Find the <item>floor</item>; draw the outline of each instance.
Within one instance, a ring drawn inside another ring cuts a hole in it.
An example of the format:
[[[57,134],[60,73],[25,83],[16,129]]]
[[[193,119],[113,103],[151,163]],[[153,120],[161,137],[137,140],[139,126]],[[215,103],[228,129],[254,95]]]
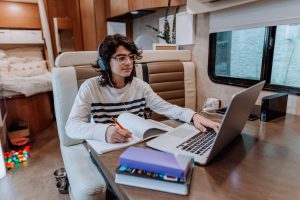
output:
[[[32,142],[32,149],[30,153],[30,159],[25,163],[21,164],[19,168],[12,169],[8,171],[6,176],[0,180],[0,200],[34,200],[38,199],[49,200],[69,200],[70,198],[68,194],[60,194],[56,187],[56,182],[53,173],[55,170],[64,166],[61,156],[56,126],[56,122],[52,122],[54,123],[47,129],[35,137],[34,142]]]

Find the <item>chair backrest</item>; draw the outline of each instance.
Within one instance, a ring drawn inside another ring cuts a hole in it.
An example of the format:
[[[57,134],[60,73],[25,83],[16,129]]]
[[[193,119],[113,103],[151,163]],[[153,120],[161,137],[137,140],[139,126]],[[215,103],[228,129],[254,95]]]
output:
[[[79,88],[82,83],[87,79],[99,75],[99,70],[92,67],[91,63],[95,61],[97,52],[67,52],[59,55],[56,59],[55,63],[56,67],[52,71],[52,79],[54,102],[56,119],[58,132],[61,144],[68,146],[78,144],[83,142],[83,140],[77,140],[69,138],[66,134],[65,129],[65,125],[67,120]]]
[[[184,107],[191,108],[192,110],[196,110],[196,91],[195,68],[194,63],[190,61],[191,59],[191,52],[186,50],[172,51],[160,50],[162,51],[157,50],[155,51],[144,51],[143,58],[136,66],[137,77],[141,79],[150,84],[151,88],[161,97],[165,100],[171,103]],[[163,120],[168,118],[153,112],[151,118],[155,120]]]
[[[184,106],[196,110],[196,92],[195,69],[194,65],[191,61],[191,52],[187,50],[165,50],[159,51],[145,50],[143,53],[143,59],[136,65],[137,77],[147,81],[150,85],[160,96],[166,100],[181,106]],[[77,52],[66,52],[59,55],[56,59],[55,63],[56,67],[52,70],[52,79],[54,99],[55,111],[59,136],[61,143],[66,146],[78,144],[84,142],[81,140],[75,140],[68,137],[65,132],[65,125],[67,120],[79,88],[82,82],[89,78],[99,75],[99,70],[91,66],[97,59],[97,51],[79,51]],[[154,119],[162,119],[161,117],[157,117],[154,113]]]

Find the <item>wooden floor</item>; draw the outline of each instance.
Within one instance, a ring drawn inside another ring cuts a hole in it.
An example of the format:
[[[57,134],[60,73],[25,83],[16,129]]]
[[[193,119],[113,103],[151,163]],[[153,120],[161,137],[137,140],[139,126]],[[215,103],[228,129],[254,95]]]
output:
[[[0,180],[0,200],[31,200],[35,199],[52,200],[58,199],[62,200],[66,200],[70,199],[69,194],[60,194],[56,187],[56,182],[52,172],[59,168],[64,167],[60,152],[59,141],[55,121],[48,129],[47,129],[35,137],[35,140],[32,145],[32,149],[30,153],[31,157],[27,163],[21,164],[19,168],[12,169],[8,171],[6,176]]]

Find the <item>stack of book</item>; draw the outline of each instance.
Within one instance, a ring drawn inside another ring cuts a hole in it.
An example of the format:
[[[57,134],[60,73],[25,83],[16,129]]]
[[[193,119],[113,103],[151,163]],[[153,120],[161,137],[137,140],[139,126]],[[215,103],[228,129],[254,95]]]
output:
[[[121,184],[156,190],[179,194],[186,195],[188,194],[190,184],[194,165],[191,157],[182,155],[175,155],[170,153],[162,152],[154,150],[135,147],[129,147],[120,157],[120,166],[116,169],[116,173],[115,182]]]

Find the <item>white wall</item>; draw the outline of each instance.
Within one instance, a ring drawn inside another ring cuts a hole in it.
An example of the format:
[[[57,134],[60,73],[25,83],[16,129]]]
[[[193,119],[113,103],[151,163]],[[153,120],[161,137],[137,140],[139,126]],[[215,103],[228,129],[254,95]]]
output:
[[[208,62],[209,34],[209,14],[198,14],[196,17],[196,23],[195,44],[193,45],[181,46],[180,49],[188,49],[192,51],[192,59],[196,66],[197,92],[197,109],[200,110],[206,98],[210,97],[214,97],[222,100],[223,105],[228,105],[230,99],[233,94],[243,89],[242,87],[238,87],[219,84],[214,83],[209,79],[207,71]],[[158,22],[158,16],[161,17],[165,14],[160,10],[159,12],[143,17],[134,20],[133,26],[134,28],[134,39],[138,35],[142,34],[145,30],[146,33],[150,30],[146,30],[143,27],[147,24],[157,26]],[[300,115],[300,97],[293,95],[289,95],[288,106],[287,112],[293,114]],[[257,101],[257,104],[260,104],[261,98],[268,95],[273,94],[272,92],[263,91],[260,95]],[[180,11],[184,10],[186,8],[181,8]]]
[[[157,33],[151,29],[146,27],[146,25],[150,25],[156,28],[159,28],[159,18],[161,18],[165,17],[165,10],[164,8],[156,11],[155,13],[138,18],[134,20],[133,21],[133,38],[135,42],[136,42],[138,46],[141,44],[147,47],[149,46],[151,47],[144,49],[146,50],[150,50],[150,48],[152,49],[152,43],[159,43],[159,38],[157,37]],[[175,8],[171,8],[168,13],[169,16],[174,14],[175,10]],[[185,10],[185,7],[181,7],[178,12],[181,12]],[[172,24],[170,24],[171,28],[172,30]],[[150,43],[151,41],[151,45],[147,45]]]

